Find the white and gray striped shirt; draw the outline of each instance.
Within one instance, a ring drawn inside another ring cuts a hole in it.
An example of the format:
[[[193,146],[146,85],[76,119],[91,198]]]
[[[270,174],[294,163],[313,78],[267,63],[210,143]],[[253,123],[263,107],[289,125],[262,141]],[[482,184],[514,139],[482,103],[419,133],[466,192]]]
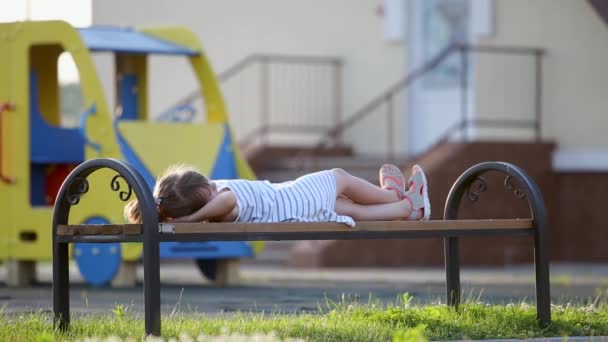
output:
[[[236,222],[339,222],[354,227],[355,223],[351,217],[337,214],[335,208],[337,194],[335,178],[331,171],[321,171],[302,176],[293,181],[281,183],[272,183],[268,181],[232,180],[215,180],[218,191],[227,188],[234,192],[236,196],[239,213]]]

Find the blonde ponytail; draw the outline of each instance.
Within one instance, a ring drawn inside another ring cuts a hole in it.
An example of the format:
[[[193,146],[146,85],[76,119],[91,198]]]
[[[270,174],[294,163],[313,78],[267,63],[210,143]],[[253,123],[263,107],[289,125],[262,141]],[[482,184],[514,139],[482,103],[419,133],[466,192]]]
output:
[[[129,223],[141,224],[142,223],[141,212],[138,200],[136,199],[127,203],[124,209],[124,215],[126,219]]]

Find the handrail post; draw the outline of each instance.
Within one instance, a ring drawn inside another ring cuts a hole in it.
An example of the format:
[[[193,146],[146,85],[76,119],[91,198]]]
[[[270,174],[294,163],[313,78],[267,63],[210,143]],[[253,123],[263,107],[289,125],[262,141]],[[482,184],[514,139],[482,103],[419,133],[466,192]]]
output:
[[[535,128],[535,137],[537,142],[540,142],[542,138],[542,130],[541,126],[542,114],[542,51],[536,50],[534,55],[535,61],[535,112],[536,117]]]
[[[468,122],[467,118],[468,104],[467,106],[468,98],[468,70],[467,51],[468,47],[462,43],[459,47],[459,51],[461,59],[461,77],[460,81],[461,93],[461,102],[460,106],[461,112],[461,120],[463,127],[462,135],[464,142],[468,140]]]
[[[270,84],[269,75],[269,64],[267,58],[262,58],[260,62],[260,113],[261,135],[262,133],[261,140],[262,145],[266,145],[268,142],[269,120],[269,105],[270,97],[269,82]]]
[[[386,144],[385,159],[389,162],[393,162],[395,159],[394,136],[394,111],[393,94],[389,93],[386,97],[386,108],[387,112],[386,125]]]
[[[342,86],[341,82],[342,78],[341,74],[342,72],[341,67],[343,66],[339,60],[333,64],[334,71],[333,72],[333,80],[334,88],[333,90],[334,94],[333,98],[334,100],[334,127],[337,127],[341,123],[342,119]],[[341,135],[339,135],[334,137],[334,145],[341,145],[342,143]]]

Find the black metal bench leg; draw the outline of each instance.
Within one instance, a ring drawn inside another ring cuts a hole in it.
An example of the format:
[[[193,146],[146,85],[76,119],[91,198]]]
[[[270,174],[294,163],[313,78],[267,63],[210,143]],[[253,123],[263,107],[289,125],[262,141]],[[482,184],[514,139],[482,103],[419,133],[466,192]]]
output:
[[[69,308],[70,304],[69,291],[69,276],[68,253],[68,243],[53,243],[53,299],[54,322],[55,326],[61,331],[66,331],[68,328],[70,320],[70,312]]]
[[[547,327],[551,322],[550,299],[550,284],[549,265],[546,236],[544,233],[544,226],[538,227],[535,236],[535,262],[536,284],[537,316],[537,318],[541,327]]]
[[[144,241],[144,293],[145,315],[145,329],[146,335],[151,335],[160,336],[161,331],[160,292],[159,257],[159,247],[158,236],[154,241],[150,234],[145,234]]]
[[[452,237],[444,238],[444,248],[445,260],[446,278],[447,300],[447,304],[456,308],[458,308],[460,301],[460,268],[458,246],[458,238]]]

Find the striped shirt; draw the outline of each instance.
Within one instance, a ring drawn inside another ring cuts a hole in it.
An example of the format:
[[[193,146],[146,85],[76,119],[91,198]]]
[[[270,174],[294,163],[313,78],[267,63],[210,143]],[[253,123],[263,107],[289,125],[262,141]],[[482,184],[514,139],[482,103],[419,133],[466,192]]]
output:
[[[227,188],[235,193],[239,212],[236,222],[339,222],[354,227],[355,223],[351,217],[337,214],[335,208],[337,194],[335,178],[331,171],[322,171],[302,176],[295,180],[282,183],[272,183],[268,181],[232,180],[216,180],[217,191]]]

